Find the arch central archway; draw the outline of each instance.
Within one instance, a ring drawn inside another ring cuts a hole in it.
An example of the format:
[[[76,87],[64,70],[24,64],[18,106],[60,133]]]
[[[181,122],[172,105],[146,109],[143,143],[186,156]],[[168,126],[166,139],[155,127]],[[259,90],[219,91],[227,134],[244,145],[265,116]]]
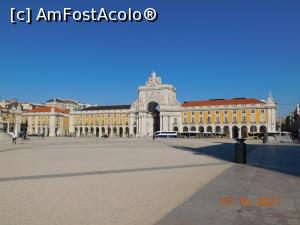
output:
[[[153,125],[153,132],[159,131],[160,129],[160,105],[156,102],[150,102],[149,104],[148,102],[147,108],[148,112],[152,115]]]
[[[239,138],[239,128],[237,126],[233,126],[232,129],[232,137],[235,139]]]

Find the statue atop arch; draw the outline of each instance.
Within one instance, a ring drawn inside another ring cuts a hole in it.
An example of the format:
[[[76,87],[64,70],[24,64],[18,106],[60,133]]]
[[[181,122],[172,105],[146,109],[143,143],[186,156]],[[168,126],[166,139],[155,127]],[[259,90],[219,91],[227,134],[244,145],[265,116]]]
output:
[[[161,85],[162,83],[161,78],[157,75],[158,74],[154,71],[150,76],[147,82],[146,81],[146,86],[154,86]]]

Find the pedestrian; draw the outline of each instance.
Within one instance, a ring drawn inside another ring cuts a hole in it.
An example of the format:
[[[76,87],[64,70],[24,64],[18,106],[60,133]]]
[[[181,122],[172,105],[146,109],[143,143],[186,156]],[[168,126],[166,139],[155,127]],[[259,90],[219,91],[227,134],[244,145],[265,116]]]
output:
[[[12,135],[13,144],[16,144],[16,140],[17,136],[15,133],[15,131]]]
[[[23,141],[24,141],[26,137],[24,132],[23,132],[21,137],[22,143],[23,145]]]
[[[268,133],[266,132],[264,132],[263,141],[264,144],[268,142]]]

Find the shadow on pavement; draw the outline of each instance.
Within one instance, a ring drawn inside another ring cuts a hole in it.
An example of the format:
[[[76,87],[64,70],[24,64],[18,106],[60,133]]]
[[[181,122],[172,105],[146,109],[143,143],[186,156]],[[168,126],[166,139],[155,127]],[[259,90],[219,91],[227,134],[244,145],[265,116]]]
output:
[[[292,145],[293,144],[284,145],[286,144],[247,144],[247,165],[272,170],[283,173],[300,177],[300,145],[296,144]],[[223,143],[219,142],[218,145],[199,147],[173,146],[172,147],[180,150],[189,151],[197,155],[204,155],[225,161],[234,162],[235,151],[235,147],[234,143]]]

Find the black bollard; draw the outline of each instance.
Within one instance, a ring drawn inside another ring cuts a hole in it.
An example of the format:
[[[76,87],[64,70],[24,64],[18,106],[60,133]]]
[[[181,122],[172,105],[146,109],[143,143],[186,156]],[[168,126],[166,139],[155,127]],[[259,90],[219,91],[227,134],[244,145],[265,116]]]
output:
[[[263,141],[264,144],[268,142],[268,133],[266,132],[264,132]]]
[[[235,145],[235,163],[246,164],[246,148],[245,139],[241,138],[236,139],[237,143]]]

